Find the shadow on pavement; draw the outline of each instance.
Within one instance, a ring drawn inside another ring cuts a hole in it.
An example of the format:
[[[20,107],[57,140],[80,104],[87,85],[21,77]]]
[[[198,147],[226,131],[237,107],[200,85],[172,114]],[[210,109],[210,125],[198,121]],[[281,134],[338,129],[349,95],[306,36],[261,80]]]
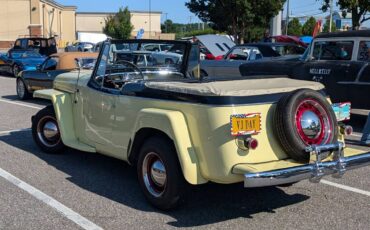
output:
[[[50,104],[52,103],[48,100],[40,99],[39,98],[33,99],[33,98],[26,100],[20,100],[17,95],[5,95],[0,97],[1,98],[12,101],[24,103],[28,103],[42,106],[46,106]]]
[[[48,164],[69,175],[68,180],[80,187],[94,193],[138,210],[148,212],[159,212],[148,204],[141,192],[137,181],[136,170],[132,167],[122,161],[111,158],[98,154],[93,154],[70,150],[61,155],[48,155],[41,152],[32,141],[32,136],[30,131],[26,132],[15,132],[5,136],[0,136],[0,141],[25,151],[36,156]],[[176,227],[193,227],[216,223],[232,219],[241,218],[253,218],[253,215],[262,212],[274,213],[276,209],[299,203],[309,199],[307,195],[297,194],[291,195],[276,187],[263,188],[257,189],[244,189],[242,184],[225,185],[211,184],[193,186],[190,190],[186,203],[178,209],[168,212],[162,212],[176,220],[166,224]]]

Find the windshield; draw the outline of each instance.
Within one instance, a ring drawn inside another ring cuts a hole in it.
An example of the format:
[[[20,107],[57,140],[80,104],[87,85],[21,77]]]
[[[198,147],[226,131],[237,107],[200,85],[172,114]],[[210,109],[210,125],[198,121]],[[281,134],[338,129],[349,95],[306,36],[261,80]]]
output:
[[[114,89],[121,89],[127,82],[131,82],[139,80],[158,80],[163,81],[172,80],[183,80],[188,73],[186,69],[188,63],[185,63],[184,57],[191,53],[189,43],[176,41],[155,41],[155,43],[151,40],[145,42],[145,40],[129,40],[125,41],[112,41],[112,43],[105,43],[102,48],[96,70],[93,80],[98,87]],[[168,50],[159,51],[151,49],[154,47],[163,47]],[[199,60],[199,54],[195,59]]]
[[[180,73],[182,65],[183,57],[186,48],[185,44],[157,44],[157,47],[166,47],[166,50],[162,51],[155,49],[150,49],[156,44],[135,43],[115,43],[110,45],[108,59],[108,69],[116,73],[123,71],[127,71],[126,64],[128,62],[132,64],[136,67],[143,71],[157,71],[165,69]]]
[[[41,55],[40,54],[33,51],[12,51],[10,54],[11,58],[17,59],[24,58],[40,58],[43,56]]]

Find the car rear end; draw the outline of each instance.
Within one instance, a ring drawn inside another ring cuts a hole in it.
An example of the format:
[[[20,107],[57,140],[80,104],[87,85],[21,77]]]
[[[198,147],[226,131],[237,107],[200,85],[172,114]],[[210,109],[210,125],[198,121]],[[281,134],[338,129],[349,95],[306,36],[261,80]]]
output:
[[[370,152],[352,149],[345,146],[344,137],[352,132],[351,127],[345,125],[342,121],[349,119],[350,103],[330,104],[320,84],[315,85],[302,81],[297,81],[291,86],[291,79],[274,79],[274,82],[283,81],[278,87],[271,89],[270,80],[260,79],[248,85],[255,90],[250,90],[249,96],[241,96],[249,93],[238,90],[244,83],[234,81],[234,90],[228,87],[232,85],[222,84],[224,88],[219,90],[215,87],[208,86],[197,90],[204,93],[206,88],[218,95],[224,93],[225,95],[212,98],[212,103],[207,105],[202,103],[181,108],[187,119],[194,148],[200,163],[201,174],[205,179],[218,183],[232,183],[244,181],[246,187],[259,187],[291,183],[305,179],[309,179],[314,182],[319,181],[323,176],[331,174],[336,177],[342,176],[345,171],[364,166],[370,164]],[[265,87],[264,94],[252,95]],[[279,110],[279,106],[291,108],[289,110]],[[256,84],[266,85],[256,89]],[[198,87],[193,87],[189,92],[194,91]],[[294,87],[296,83],[302,85]],[[233,96],[227,96],[230,92]],[[174,91],[174,86],[170,87]]]

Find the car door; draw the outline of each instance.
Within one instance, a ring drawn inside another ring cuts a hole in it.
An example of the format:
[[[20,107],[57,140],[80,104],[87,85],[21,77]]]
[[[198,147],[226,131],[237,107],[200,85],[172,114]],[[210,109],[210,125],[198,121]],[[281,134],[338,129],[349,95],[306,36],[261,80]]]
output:
[[[330,96],[333,102],[348,101],[348,93],[345,86],[338,82],[349,81],[354,81],[356,77],[350,74],[350,69],[352,61],[354,41],[348,40],[336,40],[334,41],[315,41],[313,44],[311,58],[298,67],[294,69],[293,74],[294,78],[305,80],[310,80],[320,82],[324,84],[327,92]]]
[[[5,54],[4,54],[0,62],[0,70],[5,72],[12,73],[12,67],[14,63],[12,55],[12,51],[9,51]]]
[[[27,80],[32,90],[36,90],[48,88],[52,88],[53,84],[54,76],[53,72],[57,71],[56,70],[59,59],[58,57],[48,57],[44,62],[37,70],[29,74],[28,73]]]
[[[8,71],[7,67],[6,67],[7,65],[8,53],[4,54],[0,54],[0,71]]]
[[[112,141],[112,129],[114,125],[115,117],[115,106],[117,95],[114,91],[115,90],[108,87],[104,82],[108,81],[105,78],[109,77],[109,73],[107,70],[107,65],[109,56],[109,45],[106,45],[100,58],[99,65],[93,74],[87,87],[80,87],[78,95],[78,103],[82,103],[82,111],[77,111],[77,114],[81,114],[82,121],[80,121],[83,126],[77,132],[79,137],[83,140],[88,141],[85,143],[91,143],[97,150],[97,151],[108,155],[115,156],[115,147]],[[77,119],[79,119],[77,115]]]

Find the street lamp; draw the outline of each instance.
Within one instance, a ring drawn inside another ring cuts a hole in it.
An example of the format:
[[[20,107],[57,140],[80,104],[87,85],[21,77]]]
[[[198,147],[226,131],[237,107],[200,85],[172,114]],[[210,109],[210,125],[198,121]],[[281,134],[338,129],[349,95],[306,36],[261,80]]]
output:
[[[151,38],[151,0],[149,0],[149,38]]]

